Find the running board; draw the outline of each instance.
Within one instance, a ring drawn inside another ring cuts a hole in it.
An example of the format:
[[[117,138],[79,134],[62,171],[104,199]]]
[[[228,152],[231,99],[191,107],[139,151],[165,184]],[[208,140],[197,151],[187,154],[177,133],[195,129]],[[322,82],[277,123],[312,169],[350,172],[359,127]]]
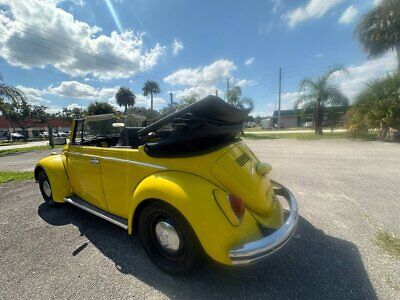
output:
[[[120,217],[107,212],[87,202],[79,197],[75,195],[63,199],[67,202],[84,210],[108,221],[127,230],[128,228],[128,223],[126,219]]]

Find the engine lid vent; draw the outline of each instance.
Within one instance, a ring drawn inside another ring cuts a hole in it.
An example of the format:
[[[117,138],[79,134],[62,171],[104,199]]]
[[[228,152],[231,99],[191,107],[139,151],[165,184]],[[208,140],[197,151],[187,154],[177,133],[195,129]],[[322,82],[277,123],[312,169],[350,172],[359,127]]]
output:
[[[244,153],[238,157],[235,161],[239,166],[243,167],[250,159],[249,155],[246,153]]]

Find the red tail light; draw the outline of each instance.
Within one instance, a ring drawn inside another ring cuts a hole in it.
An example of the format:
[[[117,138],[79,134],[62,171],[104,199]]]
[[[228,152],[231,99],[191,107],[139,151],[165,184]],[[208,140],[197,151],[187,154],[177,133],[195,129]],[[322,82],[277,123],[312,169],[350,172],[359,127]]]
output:
[[[241,198],[231,194],[229,194],[229,199],[230,205],[235,214],[237,218],[241,221],[244,215],[245,211],[245,206],[243,201]]]

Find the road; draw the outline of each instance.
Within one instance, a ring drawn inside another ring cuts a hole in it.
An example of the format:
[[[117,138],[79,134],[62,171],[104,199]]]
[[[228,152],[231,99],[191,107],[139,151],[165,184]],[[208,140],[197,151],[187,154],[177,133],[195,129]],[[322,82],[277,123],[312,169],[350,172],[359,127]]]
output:
[[[137,237],[129,237],[124,230],[67,204],[58,209],[51,209],[44,204],[34,181],[7,183],[0,186],[0,280],[1,284],[0,299],[63,299],[67,298],[102,299],[148,298],[153,299],[212,299],[252,298],[267,299],[400,299],[400,261],[374,244],[374,235],[379,229],[392,232],[400,238],[400,196],[399,191],[400,165],[400,144],[338,140],[247,140],[248,145],[260,158],[274,166],[271,176],[291,189],[297,198],[300,210],[300,219],[295,237],[280,251],[261,263],[245,268],[227,268],[208,261],[203,268],[186,277],[172,277],[158,270],[146,255]],[[29,162],[26,167],[32,167]]]
[[[274,130],[270,129],[270,130],[249,131],[245,131],[245,134],[255,134],[253,135],[262,134],[281,134],[300,133],[312,133],[313,131],[313,129],[309,129],[289,130]],[[334,129],[333,133],[343,133],[347,131],[348,130],[344,129],[338,128],[340,129]],[[323,129],[323,132],[326,133],[330,133],[331,131],[331,129]]]
[[[9,154],[5,156],[0,156],[0,171],[33,171],[34,167],[38,160],[42,158],[51,154],[51,152],[60,152],[62,148],[53,148],[55,149],[38,150],[26,152],[20,152]]]
[[[48,141],[46,140],[42,141],[40,141],[30,142],[22,144],[18,144],[14,145],[13,144],[5,146],[2,145],[0,148],[0,150],[4,150],[17,149],[33,147],[40,146],[44,146],[48,145]]]

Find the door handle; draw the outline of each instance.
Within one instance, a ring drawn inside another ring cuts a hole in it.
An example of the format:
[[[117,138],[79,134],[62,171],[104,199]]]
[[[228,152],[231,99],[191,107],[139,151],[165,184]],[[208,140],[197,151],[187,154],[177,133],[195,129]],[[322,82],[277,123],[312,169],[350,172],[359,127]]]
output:
[[[96,158],[92,158],[91,160],[90,158],[90,163],[93,164],[99,164],[99,160]]]

